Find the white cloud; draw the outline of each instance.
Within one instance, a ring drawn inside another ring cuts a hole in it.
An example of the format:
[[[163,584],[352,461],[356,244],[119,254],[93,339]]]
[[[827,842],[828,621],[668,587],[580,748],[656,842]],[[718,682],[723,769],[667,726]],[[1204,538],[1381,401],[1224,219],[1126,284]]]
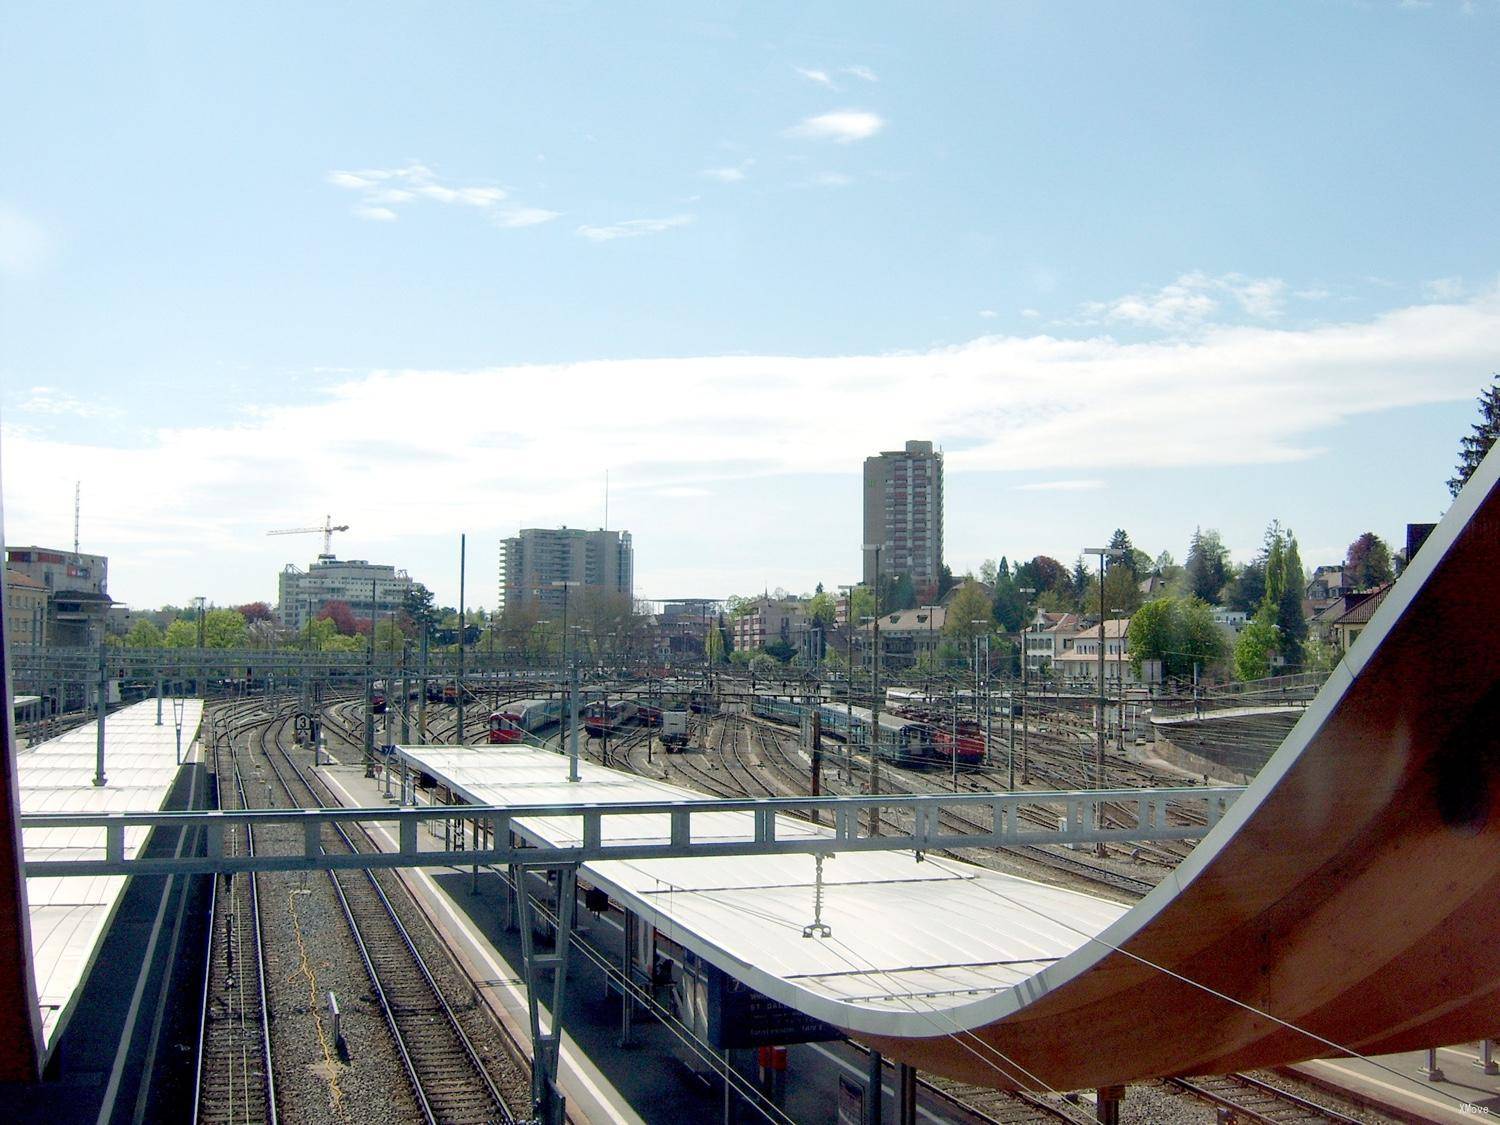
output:
[[[560,217],[561,212],[529,207],[520,207],[498,211],[494,215],[494,220],[497,225],[506,228],[518,228],[539,225]]]
[[[1175,281],[1154,291],[1131,294],[1106,302],[1090,302],[1083,305],[1081,322],[1123,324],[1169,331],[1181,331],[1197,328],[1216,318],[1230,305],[1246,315],[1263,320],[1276,319],[1283,309],[1286,284],[1277,278],[1252,278],[1236,273],[1212,276],[1196,271],[1179,276]]]
[[[1292,295],[1299,299],[1313,301],[1325,300],[1332,296],[1331,290],[1323,287],[1311,287],[1294,291]]]
[[[557,217],[559,213],[538,208],[514,205],[502,207],[510,196],[505,189],[492,185],[454,185],[443,181],[432,168],[418,162],[410,162],[397,168],[330,171],[324,179],[334,187],[359,193],[361,199],[350,209],[357,217],[371,221],[392,222],[399,218],[399,208],[422,201],[473,208],[488,216],[498,227],[518,227],[534,225]]]
[[[874,83],[879,81],[878,77],[873,70],[866,66],[860,65],[855,65],[843,68],[843,72],[867,82]]]
[[[3,436],[8,526],[23,540],[70,542],[72,481],[84,480],[88,539],[111,557],[112,593],[156,605],[190,591],[243,601],[274,594],[274,576],[287,561],[312,557],[316,543],[264,538],[255,530],[317,523],[327,511],[351,527],[347,553],[412,567],[412,573],[457,595],[450,530],[468,530],[471,546],[520,526],[595,525],[606,467],[619,494],[611,519],[636,533],[644,592],[710,594],[759,587],[734,569],[742,546],[777,530],[732,520],[680,558],[645,557],[663,541],[651,495],[666,489],[760,490],[813,547],[841,534],[857,544],[857,513],[808,508],[799,522],[797,474],[834,474],[851,481],[868,452],[926,436],[946,445],[948,472],[1007,471],[1023,482],[1126,479],[1141,468],[1271,465],[1309,459],[1327,433],[1357,416],[1450,402],[1471,414],[1476,373],[1500,368],[1500,294],[1492,290],[1458,303],[1418,303],[1355,322],[1291,329],[1268,325],[1210,326],[1188,338],[1126,343],[1108,336],[990,335],[956,346],[886,353],[821,356],[705,355],[479,368],[382,370],[318,380],[247,415],[140,430],[131,444],[85,444],[71,427],[25,427],[26,420],[81,405],[55,386],[26,393],[34,415],[8,409]],[[145,553],[172,541],[194,542],[198,550],[181,564],[142,564]],[[463,441],[420,436],[451,433],[451,403],[465,403]],[[671,584],[675,566],[691,581]]]
[[[1466,291],[1466,287],[1461,277],[1446,277],[1429,280],[1423,283],[1423,290],[1430,299],[1444,301],[1462,298]]]
[[[999,315],[994,309],[982,309],[978,311],[978,316],[984,319],[994,319]]]
[[[27,396],[15,405],[16,412],[50,416],[67,415],[86,418],[104,416],[115,412],[113,408],[107,407],[95,401],[85,401],[59,389],[47,386],[33,386],[27,390]]]
[[[748,171],[755,163],[754,158],[746,158],[737,165],[719,167],[704,169],[699,173],[704,177],[717,180],[724,183],[731,183],[743,181]]]
[[[816,174],[813,178],[813,183],[818,186],[831,187],[844,187],[853,183],[853,178],[847,174],[836,172],[824,172]]]
[[[1042,316],[1039,309],[1028,307],[1020,310],[1020,315],[1027,319],[1036,319]]]
[[[694,486],[673,486],[656,489],[654,495],[667,498],[701,498],[710,496],[714,494],[712,490],[706,488]]]
[[[1102,489],[1105,485],[1104,480],[1094,479],[1064,479],[1048,481],[1027,483],[1013,486],[1014,491],[1088,491]]]
[[[884,127],[885,121],[877,114],[867,111],[850,109],[834,111],[809,117],[787,130],[787,135],[798,138],[818,140],[831,140],[841,144],[871,138]]]
[[[831,89],[836,89],[835,84],[827,72],[819,69],[812,69],[800,67],[793,67],[797,72],[805,78],[815,83]]]
[[[27,276],[40,266],[50,250],[50,240],[42,227],[30,218],[4,204],[0,204],[0,275],[19,277]]]
[[[666,218],[628,220],[605,226],[582,225],[577,228],[576,233],[584,238],[597,242],[636,237],[658,233],[690,224],[694,217],[690,215],[678,215]]]

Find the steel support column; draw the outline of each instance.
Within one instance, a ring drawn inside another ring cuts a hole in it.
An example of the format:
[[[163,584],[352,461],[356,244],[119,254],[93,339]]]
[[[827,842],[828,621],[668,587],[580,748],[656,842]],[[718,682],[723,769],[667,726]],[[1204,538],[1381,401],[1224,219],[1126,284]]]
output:
[[[518,870],[517,900],[519,905],[521,940],[533,1050],[532,1077],[533,1114],[542,1125],[566,1125],[565,1100],[557,1084],[558,1065],[561,1041],[562,1006],[566,993],[567,966],[575,919],[577,865],[523,865]],[[549,953],[536,949],[535,929],[539,914],[525,881],[531,872],[539,872],[545,877],[556,871],[557,897],[553,946]],[[542,1006],[540,997],[544,974],[550,971],[552,975],[551,992],[547,1030],[542,1030]]]
[[[1124,1096],[1124,1087],[1119,1085],[1098,1087],[1096,1094],[1096,1121],[1101,1125],[1119,1125],[1121,1107]]]
[[[916,1083],[917,1067],[905,1064],[899,1064],[897,1069],[898,1079],[898,1125],[916,1125]]]

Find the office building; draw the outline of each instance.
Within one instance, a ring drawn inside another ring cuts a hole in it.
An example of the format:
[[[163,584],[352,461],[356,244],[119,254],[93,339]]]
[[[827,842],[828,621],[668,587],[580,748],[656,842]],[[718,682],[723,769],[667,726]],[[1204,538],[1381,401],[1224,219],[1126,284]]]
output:
[[[943,458],[930,441],[907,441],[903,451],[886,451],[864,461],[863,518],[863,545],[881,544],[879,565],[881,576],[908,575],[918,595],[936,586],[942,566],[943,508]],[[863,582],[870,586],[875,581],[876,551],[863,550]]]
[[[329,602],[344,602],[356,619],[375,620],[377,615],[401,610],[412,583],[406,572],[389,565],[373,564],[363,560],[339,560],[330,555],[320,555],[305,572],[288,563],[279,576],[276,616],[285,627],[301,631]]]
[[[499,591],[501,608],[534,606],[541,609],[562,611],[564,588],[557,583],[578,583],[569,592],[570,598],[585,589],[602,590],[633,598],[633,548],[630,533],[623,531],[525,528],[516,536],[500,542]]]
[[[107,592],[107,557],[65,550],[32,546],[7,549],[7,593],[25,601],[25,611],[18,606],[6,626],[13,638],[59,647],[81,647],[99,644],[112,601]]]

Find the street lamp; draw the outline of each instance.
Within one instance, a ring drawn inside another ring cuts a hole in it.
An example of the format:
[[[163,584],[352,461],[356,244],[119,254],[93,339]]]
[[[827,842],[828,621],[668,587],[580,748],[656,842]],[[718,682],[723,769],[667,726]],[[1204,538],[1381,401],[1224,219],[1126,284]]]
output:
[[[1099,643],[1097,667],[1098,681],[1098,703],[1096,731],[1095,789],[1104,789],[1105,719],[1106,698],[1104,674],[1105,594],[1106,560],[1122,558],[1126,553],[1123,549],[1103,547],[1085,549],[1083,553],[1099,555]],[[1103,802],[1095,801],[1095,827],[1102,832],[1103,826]],[[1102,840],[1096,843],[1095,854],[1102,857],[1105,853],[1105,846]]]
[[[983,619],[971,619],[969,623],[977,629],[973,637],[973,664],[975,691],[974,700],[976,726],[979,717],[980,697],[979,648],[980,634],[977,630],[987,626],[988,622]],[[956,731],[955,732],[952,760],[953,788],[957,792],[957,759],[958,743]],[[986,735],[985,750],[986,756],[988,749],[988,726],[986,722]],[[988,694],[986,690],[986,714],[988,702]],[[986,643],[988,638],[986,633]]]
[[[197,648],[198,652],[197,677],[198,694],[200,698],[206,698],[206,687],[204,683],[204,662],[203,658],[205,623],[205,612],[206,598],[202,596],[194,596],[193,602],[197,612]]]
[[[1117,739],[1117,752],[1124,755],[1123,728],[1125,717],[1125,684],[1123,678],[1123,655],[1127,632],[1123,624],[1124,617],[1116,617],[1123,622],[1121,634],[1117,639],[1116,662],[1118,696]],[[1127,609],[1111,607],[1111,614],[1121,615],[1127,613]]]
[[[875,797],[879,792],[879,776],[878,769],[880,742],[880,700],[879,681],[881,657],[879,634],[880,602],[880,553],[884,544],[865,544],[863,550],[874,552],[874,607],[872,627],[872,701],[870,755],[870,794]],[[878,807],[872,806],[870,816],[870,836],[880,836],[880,820]]]
[[[1021,633],[1020,664],[1022,697],[1021,706],[1021,738],[1022,784],[1029,783],[1029,760],[1028,755],[1029,731],[1028,666],[1027,631],[1024,627]],[[1026,597],[1037,594],[1036,587],[1017,587],[1017,592]],[[1014,764],[1013,759],[1010,766],[1010,789],[1015,789]],[[1012,731],[1014,731],[1014,721],[1012,721]],[[1012,713],[1014,708],[1012,700]]]
[[[842,585],[838,588],[845,597],[846,667],[846,726],[844,748],[844,780],[848,783],[852,778],[852,768],[851,761],[853,672],[852,655],[854,632],[856,625],[853,613],[853,595],[856,585]]]

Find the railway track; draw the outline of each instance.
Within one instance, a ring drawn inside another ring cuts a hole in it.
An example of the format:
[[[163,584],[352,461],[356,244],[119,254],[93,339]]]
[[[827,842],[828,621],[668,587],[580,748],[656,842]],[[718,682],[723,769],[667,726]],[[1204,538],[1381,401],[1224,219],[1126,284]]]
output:
[[[299,1075],[300,1093],[267,1113],[243,1104],[233,1115],[203,1114],[203,1119],[242,1122],[280,1119],[390,1122],[395,1120],[502,1122],[517,1120],[510,1107],[529,1104],[529,1075],[526,1067],[435,936],[424,931],[415,906],[387,893],[374,872],[325,873],[329,883],[303,875],[278,876],[296,926],[296,946],[279,957],[294,987],[278,1005],[272,988],[272,1027],[290,1019],[286,1034],[302,1043],[291,1047],[296,1064],[283,1058],[287,1045],[274,1057],[273,1075],[289,1064],[305,1070],[311,1058],[324,1057],[322,1081],[311,1082],[325,1097],[308,1097],[306,1074]],[[229,720],[221,764],[246,780],[241,792],[245,805],[301,806],[335,804],[281,744],[294,717],[287,711]],[[330,1020],[319,1011],[324,989],[338,978],[348,1046],[333,1040]],[[360,731],[344,724],[338,712],[357,703],[332,707],[324,713],[332,736],[358,747]],[[342,832],[324,832],[324,850],[357,850],[356,840]],[[203,1089],[213,1091],[223,1082],[205,1057]],[[358,1072],[367,1091],[374,1085],[382,1096],[367,1101]],[[249,757],[243,760],[236,744],[243,737]],[[300,850],[300,828],[289,830]]]
[[[1113,870],[1106,866],[1072,854],[1055,851],[1036,845],[1010,845],[1001,850],[1041,865],[1139,896],[1148,892],[1155,883]],[[907,793],[923,793],[937,791],[927,784],[924,776],[887,763],[882,763],[883,790]],[[991,827],[972,820],[952,810],[944,810],[941,815],[943,822],[960,831],[987,830]],[[784,737],[786,733],[764,720],[752,720],[757,725],[765,724],[766,729]],[[773,795],[804,795],[811,784],[806,784],[794,792],[778,792]],[[802,775],[798,761],[798,768],[786,767],[784,772],[800,779]],[[891,815],[882,815],[882,821],[898,828],[902,827]],[[855,758],[854,769],[868,771],[868,765]],[[785,758],[788,752],[778,744],[778,752]],[[1045,819],[1038,817],[1037,824],[1046,825]]]
[[[193,1121],[206,1123],[271,1122],[279,1121],[271,1053],[270,1021],[258,879],[253,873],[247,877],[215,876],[210,884],[207,943],[194,1082]],[[228,776],[234,809],[250,807],[237,763],[220,756],[220,738],[231,733],[225,715],[211,738],[215,777],[219,780],[214,807],[225,808],[222,786]],[[256,854],[252,831],[226,831],[224,842],[225,855]]]
[[[1265,1125],[1300,1125],[1333,1121],[1342,1125],[1361,1125],[1361,1119],[1279,1088],[1251,1075],[1238,1074],[1165,1080],[1165,1084],[1233,1113],[1236,1121],[1261,1123]]]

